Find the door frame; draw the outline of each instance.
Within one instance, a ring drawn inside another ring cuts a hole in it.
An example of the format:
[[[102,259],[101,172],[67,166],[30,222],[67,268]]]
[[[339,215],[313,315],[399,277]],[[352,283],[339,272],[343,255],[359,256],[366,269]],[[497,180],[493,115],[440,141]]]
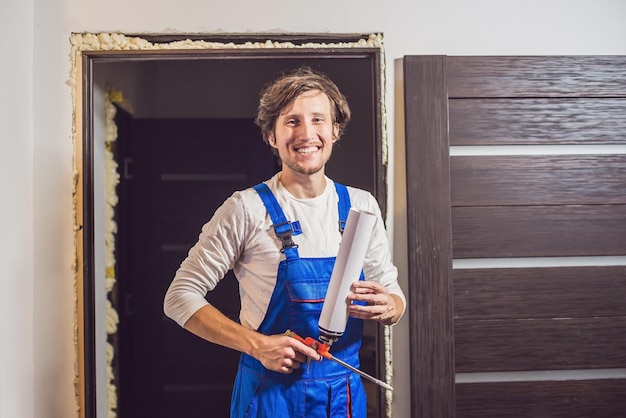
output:
[[[411,405],[412,417],[427,417],[451,418],[455,416],[454,327],[452,269],[452,235],[446,65],[446,56],[405,56],[403,60],[406,150],[408,267],[409,282],[408,301],[410,328],[410,359]]]
[[[371,81],[376,93],[374,130],[375,150],[372,165],[376,179],[374,195],[380,204],[384,220],[387,212],[387,147],[384,108],[384,57],[382,51],[382,36],[374,34],[310,34],[204,35],[169,35],[71,34],[72,50],[71,54],[73,79],[72,90],[74,112],[73,131],[75,180],[74,185],[76,264],[75,286],[77,294],[76,316],[77,360],[77,391],[79,415],[84,418],[95,418],[97,414],[97,389],[96,364],[104,360],[96,357],[96,319],[96,242],[103,239],[96,232],[97,213],[94,169],[97,152],[94,136],[94,65],[104,62],[159,60],[192,60],[197,58],[223,60],[264,58],[268,59],[297,58],[368,58],[377,77]],[[383,370],[391,366],[385,358],[388,336],[380,331],[377,345],[379,354],[378,369]],[[389,406],[383,402],[384,396],[380,396],[379,412],[380,416]]]

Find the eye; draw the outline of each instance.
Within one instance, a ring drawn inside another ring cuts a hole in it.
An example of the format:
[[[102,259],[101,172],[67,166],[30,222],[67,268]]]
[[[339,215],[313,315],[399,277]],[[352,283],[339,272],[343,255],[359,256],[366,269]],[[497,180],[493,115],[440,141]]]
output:
[[[285,125],[290,126],[295,126],[299,123],[298,122],[296,119],[292,118],[285,120]]]

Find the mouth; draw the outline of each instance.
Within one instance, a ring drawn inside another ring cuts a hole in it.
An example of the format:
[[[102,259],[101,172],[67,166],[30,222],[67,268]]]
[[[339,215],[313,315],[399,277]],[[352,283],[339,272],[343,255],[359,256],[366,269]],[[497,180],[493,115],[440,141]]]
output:
[[[310,154],[318,151],[321,147],[319,146],[304,146],[302,147],[296,147],[295,150],[297,153],[302,154]]]

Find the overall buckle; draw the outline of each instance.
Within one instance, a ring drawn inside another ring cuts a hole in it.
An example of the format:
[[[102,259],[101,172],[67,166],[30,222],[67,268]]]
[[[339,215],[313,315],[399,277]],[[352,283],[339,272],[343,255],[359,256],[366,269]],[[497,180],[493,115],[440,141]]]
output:
[[[273,225],[274,230],[277,237],[281,240],[282,246],[281,252],[284,253],[287,248],[296,248],[299,246],[293,242],[292,236],[294,231],[291,221],[285,222]]]

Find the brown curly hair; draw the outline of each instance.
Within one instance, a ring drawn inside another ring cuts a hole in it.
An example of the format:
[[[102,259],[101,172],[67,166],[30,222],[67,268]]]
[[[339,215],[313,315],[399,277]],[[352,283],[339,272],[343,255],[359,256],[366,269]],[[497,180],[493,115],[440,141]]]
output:
[[[304,93],[313,90],[318,90],[324,93],[331,100],[331,116],[338,127],[337,140],[341,137],[351,117],[350,109],[346,99],[334,82],[329,79],[326,75],[309,67],[304,66],[281,76],[262,90],[255,123],[261,128],[264,142],[269,145],[269,139],[275,128],[276,122],[281,112],[292,104],[295,99]]]

